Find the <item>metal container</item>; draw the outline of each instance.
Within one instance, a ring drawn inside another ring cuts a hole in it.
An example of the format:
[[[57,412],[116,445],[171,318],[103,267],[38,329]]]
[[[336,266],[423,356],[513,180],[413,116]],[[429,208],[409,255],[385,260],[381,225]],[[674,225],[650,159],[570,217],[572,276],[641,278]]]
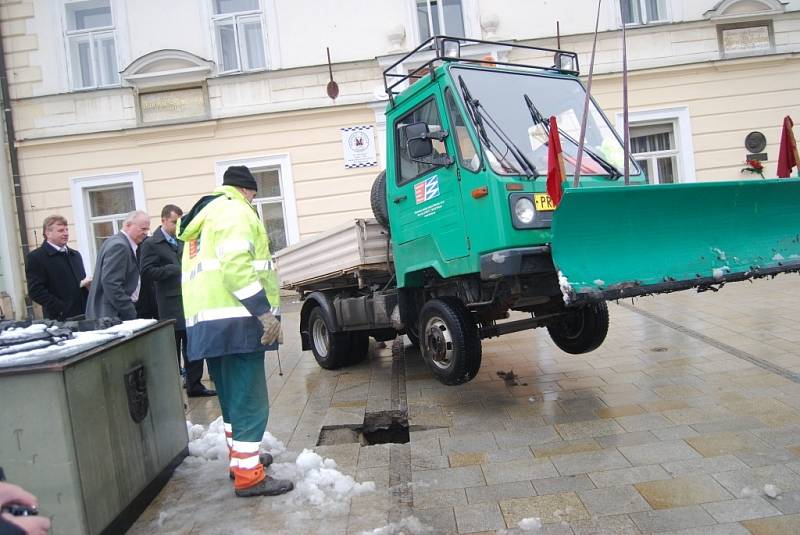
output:
[[[188,439],[176,360],[173,322],[162,322],[137,332],[130,337],[114,340],[59,362],[0,369],[0,463],[9,481],[21,485],[38,497],[41,513],[52,518],[54,535],[121,533],[126,529],[167,481],[172,471],[188,453]]]
[[[284,249],[275,254],[282,289],[296,289],[315,282],[354,274],[358,272],[371,270],[386,272],[390,271],[389,263],[391,259],[388,233],[373,219],[356,219]]]

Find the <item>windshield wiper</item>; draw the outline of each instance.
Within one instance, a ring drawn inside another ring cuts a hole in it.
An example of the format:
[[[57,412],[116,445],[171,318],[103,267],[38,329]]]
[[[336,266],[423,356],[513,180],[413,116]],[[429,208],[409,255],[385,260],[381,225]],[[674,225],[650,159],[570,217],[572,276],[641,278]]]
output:
[[[612,179],[616,179],[623,176],[621,172],[611,163],[590,149],[584,143],[583,151],[596,161],[604,170],[610,174]],[[523,94],[523,96],[534,124],[542,124],[549,135],[549,123],[544,118],[527,94]],[[568,140],[578,148],[580,143],[573,138],[559,127],[559,134]]]
[[[473,122],[476,126],[479,136],[484,141],[491,152],[500,163],[507,159],[505,156],[499,154],[499,150],[491,140],[485,129],[484,122],[505,145],[517,161],[527,177],[535,179],[540,176],[536,168],[517,146],[500,127],[497,123],[480,103],[480,101],[472,97],[471,93],[464,82],[463,77],[459,76],[459,84],[461,88],[468,111]]]

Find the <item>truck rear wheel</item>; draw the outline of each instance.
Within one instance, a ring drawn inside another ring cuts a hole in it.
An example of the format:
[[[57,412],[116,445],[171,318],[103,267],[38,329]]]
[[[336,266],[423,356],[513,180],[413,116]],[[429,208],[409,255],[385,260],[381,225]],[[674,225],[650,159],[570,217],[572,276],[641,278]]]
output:
[[[375,218],[384,229],[389,229],[389,224],[386,187],[386,174],[383,170],[376,178],[372,185],[370,198],[372,210]]]
[[[606,338],[609,326],[609,314],[606,301],[582,307],[575,313],[560,321],[549,324],[547,328],[552,340],[559,348],[568,353],[579,354],[590,352],[598,348]]]
[[[458,385],[469,381],[474,378],[480,368],[481,358],[481,344],[477,328],[468,311],[458,299],[447,297],[430,300],[421,308],[419,326],[420,347],[424,360],[439,381],[447,385]]]
[[[311,340],[311,349],[318,364],[325,369],[335,369],[356,364],[364,360],[368,353],[369,345],[369,336],[364,333],[337,333],[331,332],[330,326],[324,314],[320,308],[316,306],[309,315],[309,333]]]

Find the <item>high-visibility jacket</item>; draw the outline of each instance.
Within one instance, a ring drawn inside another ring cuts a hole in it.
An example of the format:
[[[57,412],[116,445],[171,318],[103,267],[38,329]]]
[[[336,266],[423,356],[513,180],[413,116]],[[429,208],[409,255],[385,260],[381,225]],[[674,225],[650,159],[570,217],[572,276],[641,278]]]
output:
[[[269,311],[279,315],[279,290],[278,279],[270,253],[267,233],[255,209],[239,191],[229,186],[221,186],[214,190],[213,194],[202,198],[178,223],[177,237],[185,242],[182,263],[182,293],[188,340],[186,352],[190,360],[267,350],[260,342],[263,331],[258,316]]]

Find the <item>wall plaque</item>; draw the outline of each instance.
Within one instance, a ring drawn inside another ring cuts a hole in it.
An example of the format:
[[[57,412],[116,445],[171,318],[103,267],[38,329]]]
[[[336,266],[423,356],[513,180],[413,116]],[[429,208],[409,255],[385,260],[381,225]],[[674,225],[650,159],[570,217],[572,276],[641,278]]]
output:
[[[725,53],[738,53],[759,50],[767,50],[771,48],[770,35],[768,26],[764,25],[762,26],[756,26],[733,28],[723,28],[721,31],[723,49]]]
[[[207,117],[205,92],[202,87],[139,94],[139,102],[141,122],[146,124],[168,122],[191,119],[201,119]]]

